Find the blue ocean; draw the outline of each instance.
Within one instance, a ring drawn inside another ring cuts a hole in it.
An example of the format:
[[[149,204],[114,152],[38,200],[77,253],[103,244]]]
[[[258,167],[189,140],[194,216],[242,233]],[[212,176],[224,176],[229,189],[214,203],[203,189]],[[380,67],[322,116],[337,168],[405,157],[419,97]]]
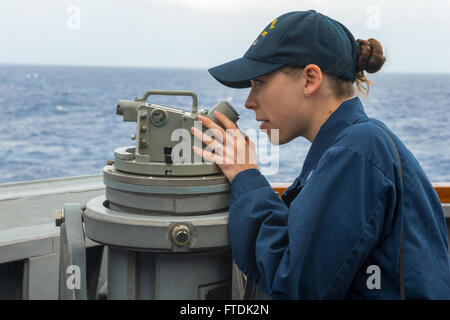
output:
[[[241,129],[258,129],[259,125],[254,119],[254,113],[245,109],[244,104],[250,89],[236,90],[222,86],[211,77],[206,70],[190,69],[125,68],[15,65],[0,65],[0,105],[1,111],[0,134],[0,183],[94,174],[99,174],[108,159],[113,159],[113,152],[116,147],[134,145],[129,136],[135,133],[136,123],[122,122],[122,116],[116,115],[117,102],[121,99],[132,99],[136,96],[141,96],[149,89],[182,90],[195,91],[199,100],[199,109],[209,109],[222,99],[229,101],[242,116],[238,123]],[[395,74],[382,72],[370,78],[374,83],[367,98],[361,98],[367,114],[382,121],[396,133],[415,155],[432,182],[450,181],[450,74]],[[280,148],[279,173],[267,176],[270,182],[292,182],[299,173],[310,146],[306,139],[300,138]],[[150,102],[190,110],[192,102],[190,97],[171,97],[162,96],[152,98]]]

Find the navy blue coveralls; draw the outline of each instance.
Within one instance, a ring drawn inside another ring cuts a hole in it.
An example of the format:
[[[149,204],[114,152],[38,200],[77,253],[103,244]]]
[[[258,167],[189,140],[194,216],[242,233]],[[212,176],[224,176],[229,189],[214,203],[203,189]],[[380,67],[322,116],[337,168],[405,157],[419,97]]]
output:
[[[242,272],[272,298],[285,299],[399,299],[399,278],[401,219],[404,225],[404,255],[406,299],[450,299],[450,266],[446,224],[439,198],[426,175],[413,155],[397,137],[380,121],[367,117],[359,98],[355,97],[344,102],[324,123],[311,146],[299,177],[279,198],[263,175],[256,169],[245,170],[237,175],[231,185],[229,225],[229,233],[234,261]],[[394,147],[388,136],[379,126],[383,126],[395,142],[401,160],[403,187],[401,181]],[[376,267],[379,271],[379,288],[368,285]]]

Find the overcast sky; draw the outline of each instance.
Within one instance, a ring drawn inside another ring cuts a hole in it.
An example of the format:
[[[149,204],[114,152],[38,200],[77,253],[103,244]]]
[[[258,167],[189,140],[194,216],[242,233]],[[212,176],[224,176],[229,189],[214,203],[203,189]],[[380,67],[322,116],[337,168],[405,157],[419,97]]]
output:
[[[373,37],[381,41],[388,59],[385,70],[396,72],[450,72],[450,0],[381,0],[377,1],[353,0],[147,0],[0,0],[0,63],[156,67],[207,68],[242,56],[256,37],[275,17],[290,11],[314,9],[339,21],[348,27],[356,38],[366,39]]]

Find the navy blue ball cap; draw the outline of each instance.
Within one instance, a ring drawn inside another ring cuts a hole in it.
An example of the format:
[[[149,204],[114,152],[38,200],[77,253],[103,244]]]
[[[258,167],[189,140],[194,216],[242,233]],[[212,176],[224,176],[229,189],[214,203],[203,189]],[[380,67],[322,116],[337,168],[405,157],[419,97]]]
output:
[[[208,70],[214,78],[226,86],[234,88],[246,88],[251,87],[251,80],[276,70],[284,65],[281,63],[274,63],[255,60],[244,56],[244,57],[231,61]]]
[[[359,45],[349,30],[339,22],[313,10],[307,11],[298,11],[286,13],[275,19],[264,29],[246,52],[243,57],[212,68],[208,70],[214,78],[226,86],[234,88],[246,88],[251,86],[250,80],[262,76],[285,66],[290,66],[303,68],[309,64],[317,64],[324,73],[333,75],[354,82],[355,78]]]

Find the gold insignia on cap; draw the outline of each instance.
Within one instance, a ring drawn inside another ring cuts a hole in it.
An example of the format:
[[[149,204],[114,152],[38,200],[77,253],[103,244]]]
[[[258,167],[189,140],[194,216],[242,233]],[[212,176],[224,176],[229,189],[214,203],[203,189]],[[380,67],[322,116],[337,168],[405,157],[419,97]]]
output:
[[[274,19],[271,23],[269,27],[269,30],[274,28],[277,22],[277,19]],[[263,37],[267,35],[268,32],[267,31],[263,31],[261,34],[262,37],[263,35]]]

